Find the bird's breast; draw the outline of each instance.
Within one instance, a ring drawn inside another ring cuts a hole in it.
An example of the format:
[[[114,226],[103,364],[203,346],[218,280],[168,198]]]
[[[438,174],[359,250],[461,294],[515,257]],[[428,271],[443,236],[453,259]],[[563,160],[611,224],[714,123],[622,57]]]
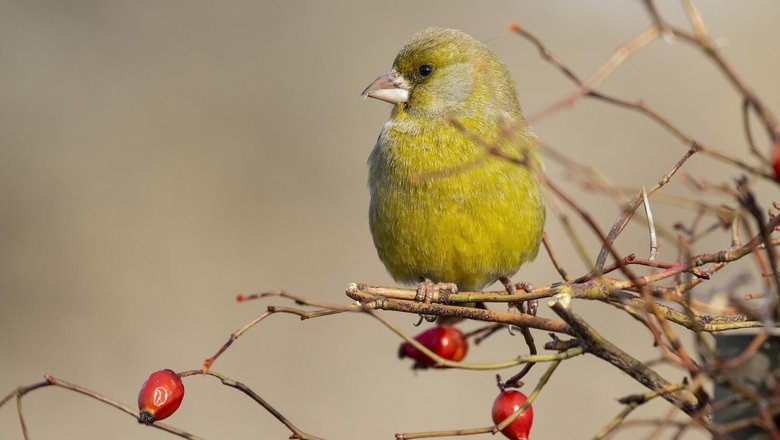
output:
[[[429,127],[415,127],[408,123],[395,121],[386,125],[371,155],[369,185],[371,193],[370,225],[375,244],[383,262],[396,279],[410,282],[421,276],[444,282],[456,282],[472,288],[479,288],[501,276],[513,273],[522,263],[535,255],[544,221],[544,210],[537,181],[531,170],[508,161],[489,156],[485,150],[458,131],[444,130],[438,131]]]

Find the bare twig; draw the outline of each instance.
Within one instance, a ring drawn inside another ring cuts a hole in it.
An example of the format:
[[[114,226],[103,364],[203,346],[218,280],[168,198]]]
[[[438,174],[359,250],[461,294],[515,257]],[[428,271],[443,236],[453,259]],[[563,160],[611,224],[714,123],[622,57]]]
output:
[[[642,201],[641,193],[633,197],[625,206],[622,213],[614,223],[609,232],[606,240],[596,260],[596,269],[604,268],[603,267],[609,254],[607,243],[612,244],[627,224],[631,217]],[[700,149],[697,145],[693,145],[675,164],[670,171],[665,174],[647,193],[651,195],[656,191],[666,185],[685,163],[692,156]]]
[[[744,132],[750,152],[765,164],[769,164],[770,160],[768,156],[760,151],[756,146],[754,141],[750,124],[750,112],[752,108],[750,100],[746,98],[743,98],[742,111]]]
[[[309,434],[301,430],[259,395],[249,387],[242,383],[227,377],[223,374],[212,371],[200,370],[191,370],[179,374],[183,377],[194,375],[207,375],[215,377],[219,379],[223,385],[236,389],[242,392],[259,404],[274,417],[288,428],[292,433],[291,439],[306,440],[323,440],[322,438]]]
[[[575,92],[533,115],[530,116],[526,119],[532,124],[564,108],[571,107],[581,98],[587,96],[592,96],[593,89],[604,81],[609,75],[631,55],[652,42],[656,40],[659,34],[659,26],[653,25],[648,28],[630,40],[619,47],[610,57],[597,71],[593,76],[584,82],[576,81],[580,87]],[[523,35],[530,35],[525,31],[518,28],[517,32]],[[576,77],[570,77],[571,80]]]
[[[654,5],[654,0],[645,0],[645,4],[648,9],[656,24],[663,27],[673,33],[676,38],[694,45],[704,52],[715,64],[743,97],[748,100],[764,124],[772,143],[776,143],[780,137],[780,126],[777,118],[774,114],[736,72],[734,68],[728,63],[717,48],[706,36],[702,37],[699,34],[693,35],[685,31],[670,25],[660,17]]]
[[[321,309],[298,314],[302,320],[312,318],[331,315],[348,311],[354,311],[356,306],[346,306],[316,302],[307,299],[285,291],[271,291],[267,292],[254,293],[247,295],[239,294],[236,298],[237,302],[273,297],[278,297],[290,299],[294,301],[298,304],[320,307]],[[214,355],[204,360],[202,367],[204,371],[208,371],[215,361],[243,334],[272,314],[281,311],[270,307],[267,311],[260,315],[231,334],[228,339],[218,350]]]
[[[638,407],[646,402],[662,395],[682,390],[686,388],[687,384],[682,383],[678,384],[671,384],[658,391],[649,391],[643,394],[633,395],[622,398],[619,401],[627,406],[594,436],[592,440],[600,440],[604,438],[619,425],[624,422],[625,418]]]
[[[546,232],[544,232],[542,238],[542,242],[546,251],[553,265],[561,276],[564,281],[571,281],[571,277],[569,276],[567,272],[562,266],[560,262],[557,258],[555,253],[550,243],[548,236]]]
[[[642,198],[646,216],[648,221],[648,225],[650,240],[650,250],[648,260],[653,262],[656,258],[658,253],[658,246],[654,222],[653,217],[648,198],[647,193],[644,187],[642,189]]]
[[[529,373],[535,364],[534,362],[529,362],[524,365],[520,372],[507,379],[504,385],[508,387],[518,387],[522,378]],[[524,327],[520,329],[529,350],[529,355],[537,355],[537,349],[530,329]]]
[[[683,4],[685,8],[687,14],[696,33],[698,39],[702,41],[709,41],[709,35],[701,15],[693,0],[683,0]]]

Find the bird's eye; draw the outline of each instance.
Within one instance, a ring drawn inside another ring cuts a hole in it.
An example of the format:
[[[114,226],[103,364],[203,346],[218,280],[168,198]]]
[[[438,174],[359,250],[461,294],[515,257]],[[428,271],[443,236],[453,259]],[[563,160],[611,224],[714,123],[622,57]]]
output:
[[[427,77],[428,76],[432,73],[434,69],[432,65],[426,64],[424,64],[420,66],[418,70],[419,74],[423,77]]]

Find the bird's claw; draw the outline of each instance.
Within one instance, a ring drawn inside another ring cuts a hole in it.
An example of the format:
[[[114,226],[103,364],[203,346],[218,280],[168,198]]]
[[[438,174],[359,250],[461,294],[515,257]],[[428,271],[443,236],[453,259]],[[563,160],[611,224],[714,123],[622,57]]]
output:
[[[511,303],[507,306],[509,311],[518,311],[525,314],[536,316],[538,309],[538,300],[534,299],[524,301],[519,301],[515,303]],[[521,282],[514,284],[509,278],[503,277],[500,280],[509,295],[515,294],[517,290],[521,290],[525,292],[530,292],[534,290],[533,286],[527,282]]]
[[[523,303],[526,309],[526,313],[533,316],[536,316],[538,312],[538,300],[534,299],[533,299]]]
[[[534,316],[536,316],[538,312],[538,299],[532,299],[521,303],[520,307],[522,312]],[[521,282],[516,285],[517,288],[526,292],[531,292],[535,290],[532,284],[527,282]]]
[[[417,292],[415,297],[415,301],[425,304],[429,304],[433,303],[435,293],[440,293],[444,292],[448,294],[454,294],[458,291],[457,286],[453,283],[434,283],[429,280],[425,279],[420,281],[417,288]],[[418,326],[421,323],[423,319],[428,322],[432,322],[436,321],[437,317],[436,315],[430,315],[420,314],[420,320],[414,325]]]

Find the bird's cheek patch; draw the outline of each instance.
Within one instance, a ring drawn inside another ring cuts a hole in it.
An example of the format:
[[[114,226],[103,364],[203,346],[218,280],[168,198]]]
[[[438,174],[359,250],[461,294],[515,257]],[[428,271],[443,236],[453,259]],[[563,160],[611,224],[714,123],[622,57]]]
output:
[[[456,64],[446,67],[446,72],[442,71],[440,75],[437,79],[438,84],[436,85],[437,93],[442,101],[451,104],[461,104],[469,98],[473,89],[474,73],[474,69],[472,65],[464,63]]]

